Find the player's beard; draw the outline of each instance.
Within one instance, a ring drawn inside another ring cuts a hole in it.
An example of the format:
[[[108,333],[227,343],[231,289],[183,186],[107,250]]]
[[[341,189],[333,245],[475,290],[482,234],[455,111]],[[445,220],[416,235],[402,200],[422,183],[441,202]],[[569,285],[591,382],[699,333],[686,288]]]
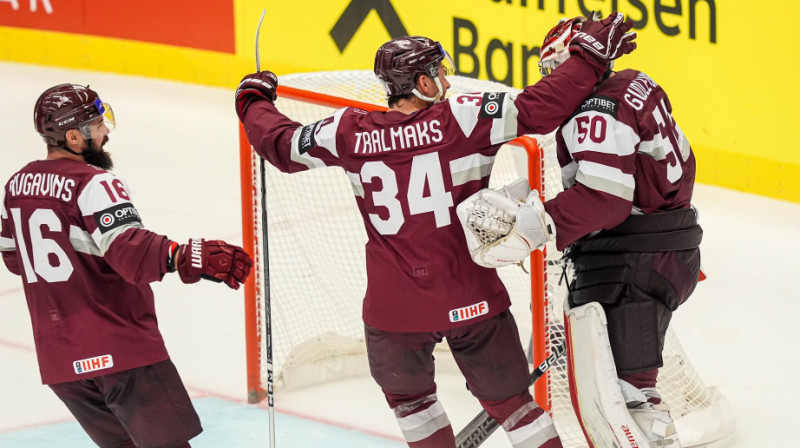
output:
[[[110,171],[113,167],[113,162],[109,153],[103,150],[103,146],[108,142],[108,138],[106,135],[101,143],[97,143],[93,140],[89,148],[85,149],[82,153],[83,158],[87,163],[98,167],[105,170]]]

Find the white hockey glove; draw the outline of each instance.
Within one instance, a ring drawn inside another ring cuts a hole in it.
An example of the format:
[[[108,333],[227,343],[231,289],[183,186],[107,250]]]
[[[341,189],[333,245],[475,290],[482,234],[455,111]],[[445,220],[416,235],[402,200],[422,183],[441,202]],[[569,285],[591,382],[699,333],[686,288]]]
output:
[[[457,214],[464,230],[469,251],[474,262],[484,267],[495,268],[521,262],[534,250],[543,248],[548,241],[554,240],[556,232],[554,223],[546,212],[536,190],[530,191],[526,179],[519,179],[499,190],[486,188],[472,195],[457,206]]]

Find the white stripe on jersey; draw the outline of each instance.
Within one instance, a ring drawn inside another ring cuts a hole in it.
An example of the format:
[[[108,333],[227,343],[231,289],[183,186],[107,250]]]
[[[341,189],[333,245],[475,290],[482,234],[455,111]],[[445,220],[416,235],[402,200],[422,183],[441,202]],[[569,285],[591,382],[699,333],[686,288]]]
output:
[[[561,168],[562,187],[565,189],[569,188],[575,185],[575,179],[578,169],[578,164],[572,159],[567,165]]]
[[[481,154],[474,154],[450,161],[450,168],[453,186],[458,186],[466,183],[470,181],[477,180],[490,175],[495,158],[495,156],[488,157]]]
[[[326,149],[335,157],[339,158],[336,137],[341,118],[347,108],[343,108],[336,111],[330,116],[324,120],[318,121],[315,130],[315,140],[317,145]]]
[[[502,106],[502,113],[500,117],[493,119],[490,134],[490,140],[491,144],[500,144],[513,139],[517,137],[518,126],[517,119],[518,112],[514,100],[517,96],[510,93],[504,96],[504,100]]]
[[[300,145],[300,141],[302,133],[303,127],[300,127],[295,130],[291,140],[291,159],[306,166],[310,169],[312,169],[326,166],[324,162],[320,159],[309,155],[308,152],[301,155],[299,151]]]
[[[633,154],[636,146],[641,139],[630,126],[622,122],[617,121],[610,115],[592,111],[588,111],[571,118],[567,124],[562,127],[561,132],[565,142],[573,142],[569,144],[569,151],[572,155],[585,151],[626,156]],[[599,143],[594,142],[589,134],[598,131],[595,124],[584,125],[582,136],[578,130],[578,119],[585,117],[591,121],[593,117],[599,117],[607,121],[614,121],[605,125],[605,129],[614,131],[614,135],[608,135]],[[581,137],[584,139],[579,143],[574,142],[579,142]]]
[[[125,193],[129,195],[130,190],[125,182],[113,174],[108,172],[103,172],[92,177],[80,194],[77,200],[77,204],[83,216],[91,216],[95,213],[109,208],[124,202],[131,202],[130,198],[122,198],[113,192],[113,187],[116,181],[120,181],[125,189]]]
[[[338,149],[336,143],[336,135],[341,118],[347,108],[343,108],[338,110],[328,117],[315,123],[313,131],[313,141],[316,147],[321,147],[330,152],[333,156],[338,158]],[[301,140],[303,137],[302,132],[305,127],[300,127],[295,130],[291,140],[291,159],[306,166],[310,169],[318,168],[327,166],[320,158],[311,156],[308,151],[301,154],[300,149]]]
[[[103,256],[118,235],[131,228],[144,228],[144,226],[139,223],[130,223],[115,228],[105,233],[102,233],[99,228],[92,232],[91,237],[99,249],[100,253],[99,255]],[[74,246],[74,241],[71,241]],[[91,253],[90,251],[85,253]]]
[[[79,227],[70,224],[69,235],[69,239],[72,246],[76,252],[80,252],[92,255],[102,256],[104,253],[95,243],[90,234],[85,230]]]
[[[365,194],[362,182],[358,173],[348,172],[350,171],[345,171],[345,172],[349,179],[355,196],[363,198],[365,197]]]
[[[653,140],[646,141],[642,141],[638,149],[638,152],[653,157],[656,161],[661,161],[665,159],[667,154],[673,151],[669,149],[665,149],[665,146],[672,147],[672,143],[667,140],[665,141],[661,134],[655,134]],[[691,152],[691,148],[689,143],[685,136],[676,123],[675,125],[679,140],[679,149],[681,157],[684,162],[688,159]]]
[[[472,94],[457,94],[450,97],[448,101],[452,113],[464,135],[469,138],[477,123],[480,110],[479,103],[483,93],[474,93]]]
[[[16,243],[14,239],[10,238],[0,237],[0,251],[15,251],[16,249]]]
[[[16,241],[12,238],[8,238],[0,237],[0,251],[12,251],[16,250]],[[4,203],[1,203],[0,206],[1,210],[0,211],[0,216],[3,219],[8,219],[8,214]]]
[[[80,194],[77,199],[77,203],[82,216],[94,219],[94,213],[99,212],[124,203],[132,204],[130,196],[130,189],[123,180],[109,172],[103,172],[92,177]],[[140,222],[135,221],[117,226],[106,233],[102,233],[99,226],[91,235],[95,245],[100,249],[100,255],[104,254],[117,235],[130,228],[145,228]],[[121,197],[114,187],[116,181],[121,181],[128,198]],[[71,230],[70,237],[74,235]]]
[[[593,162],[585,161],[579,162],[578,171],[576,175],[576,181],[592,189],[613,195],[629,201],[633,201],[633,196],[635,185],[635,181],[632,174],[625,174],[619,169]]]

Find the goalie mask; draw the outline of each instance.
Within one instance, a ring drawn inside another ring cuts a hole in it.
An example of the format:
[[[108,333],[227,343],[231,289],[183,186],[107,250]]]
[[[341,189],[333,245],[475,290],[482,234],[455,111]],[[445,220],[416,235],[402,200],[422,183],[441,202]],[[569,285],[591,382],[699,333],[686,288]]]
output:
[[[582,23],[588,20],[600,20],[599,14],[595,12],[590,14],[590,18],[580,16],[573,18],[563,18],[559,20],[558,24],[547,33],[545,38],[541,47],[540,55],[539,68],[541,76],[545,77],[550,74],[562,63],[570,57],[569,44],[573,37],[580,31]]]
[[[436,98],[425,97],[416,88],[416,83],[418,76],[423,74],[432,78],[441,92],[443,91],[439,77],[439,65],[444,66],[445,75],[453,74],[455,70],[455,65],[451,57],[442,47],[440,43],[421,36],[404,36],[391,40],[380,47],[376,54],[374,66],[374,73],[383,83],[388,96],[399,96],[412,94],[426,101],[436,101],[440,99],[438,94]]]
[[[112,109],[108,104],[103,102],[95,91],[86,86],[74,84],[62,84],[50,88],[41,94],[34,107],[34,122],[37,132],[41,135],[48,146],[63,146],[66,142],[66,132],[71,129],[78,129],[87,139],[91,138],[90,123],[101,116],[110,132],[114,129],[115,121]]]

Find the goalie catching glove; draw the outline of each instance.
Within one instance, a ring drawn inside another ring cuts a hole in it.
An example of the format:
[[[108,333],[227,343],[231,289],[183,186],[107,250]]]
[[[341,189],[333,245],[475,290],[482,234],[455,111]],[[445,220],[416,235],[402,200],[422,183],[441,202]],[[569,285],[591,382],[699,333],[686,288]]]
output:
[[[465,233],[469,251],[474,262],[484,267],[495,268],[521,262],[534,250],[543,248],[546,243],[555,239],[556,229],[551,217],[547,214],[536,190],[530,191],[526,179],[519,179],[499,190],[485,188],[474,194],[458,205],[456,211]]]
[[[238,289],[241,283],[245,282],[250,272],[253,262],[249,255],[241,248],[218,240],[208,241],[201,239],[190,239],[188,244],[182,245],[172,244],[168,261],[167,267],[170,272],[177,271],[183,283],[195,283],[202,279],[210,280],[216,282],[223,282],[233,289]]]

